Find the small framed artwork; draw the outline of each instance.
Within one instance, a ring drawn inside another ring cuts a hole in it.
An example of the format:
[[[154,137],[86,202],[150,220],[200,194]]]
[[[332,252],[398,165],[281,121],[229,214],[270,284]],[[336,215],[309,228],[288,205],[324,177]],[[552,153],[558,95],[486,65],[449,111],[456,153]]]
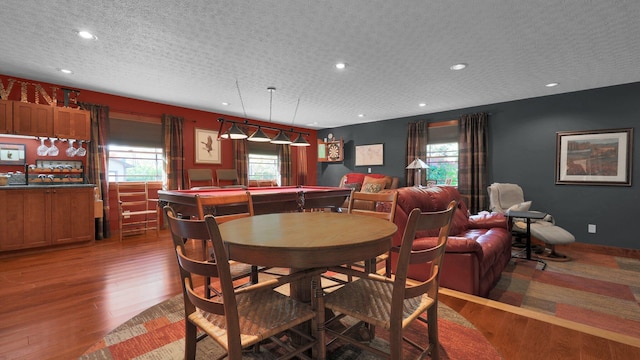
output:
[[[371,145],[360,145],[355,147],[355,166],[384,165],[384,156],[383,144],[373,144]]]
[[[587,131],[561,132],[556,133],[556,184],[606,185],[625,186],[631,186],[633,128],[626,128],[622,129],[614,129]]]
[[[195,163],[214,164],[221,164],[221,149],[220,142],[218,138],[218,132],[213,130],[195,128]]]
[[[0,146],[0,165],[25,165],[26,161],[25,152],[26,154],[26,144],[14,144],[2,143]]]

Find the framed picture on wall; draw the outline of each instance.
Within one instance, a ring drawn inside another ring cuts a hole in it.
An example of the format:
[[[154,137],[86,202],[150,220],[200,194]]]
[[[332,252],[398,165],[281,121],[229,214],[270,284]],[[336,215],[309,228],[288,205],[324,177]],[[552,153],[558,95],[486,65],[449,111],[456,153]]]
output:
[[[360,145],[355,147],[355,166],[383,165],[384,163],[383,151],[384,145],[382,144],[374,144],[372,145]]]
[[[213,130],[195,128],[195,163],[214,164],[221,164],[221,149],[220,142],[218,138],[218,132]]]
[[[633,127],[623,129],[614,129],[589,131],[557,132],[556,137],[556,184],[607,185],[631,186],[632,149],[633,139]]]
[[[26,161],[25,153],[26,147],[24,144],[12,144],[2,143],[0,146],[0,165],[25,165]]]

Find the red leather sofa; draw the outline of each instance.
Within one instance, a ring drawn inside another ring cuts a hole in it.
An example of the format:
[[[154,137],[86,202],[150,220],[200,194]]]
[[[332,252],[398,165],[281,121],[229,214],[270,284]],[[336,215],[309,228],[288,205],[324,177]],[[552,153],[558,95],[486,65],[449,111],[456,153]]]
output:
[[[423,211],[445,210],[451,200],[456,200],[458,204],[453,220],[446,248],[440,281],[440,286],[479,296],[486,297],[498,281],[511,256],[511,235],[507,228],[507,218],[501,213],[483,213],[469,217],[467,208],[456,188],[449,186],[437,186],[428,188],[406,187],[397,189],[398,199],[394,221],[399,229],[393,239],[393,246],[399,246],[409,213],[415,208],[419,208]],[[418,249],[434,246],[436,233],[417,233],[413,248]],[[424,280],[429,272],[423,265],[410,265],[408,277]],[[391,260],[393,270],[397,262],[397,253],[392,253]]]

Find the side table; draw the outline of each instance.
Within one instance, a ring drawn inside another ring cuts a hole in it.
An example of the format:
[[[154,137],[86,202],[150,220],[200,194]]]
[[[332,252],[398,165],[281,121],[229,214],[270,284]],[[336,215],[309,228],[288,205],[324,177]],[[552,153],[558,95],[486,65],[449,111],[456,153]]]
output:
[[[532,211],[513,211],[509,210],[505,214],[509,219],[510,224],[513,218],[522,218],[526,219],[526,260],[532,260],[531,253],[531,219],[543,219],[547,214],[542,212]],[[546,265],[542,260],[535,260],[544,263],[543,270]]]

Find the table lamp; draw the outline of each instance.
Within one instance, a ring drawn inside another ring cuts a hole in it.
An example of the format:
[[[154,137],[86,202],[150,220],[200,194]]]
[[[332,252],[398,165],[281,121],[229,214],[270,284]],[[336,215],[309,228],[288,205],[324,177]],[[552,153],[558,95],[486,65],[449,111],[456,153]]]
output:
[[[414,179],[414,186],[419,187],[421,186],[421,169],[426,168],[427,168],[427,164],[418,158],[417,158],[407,166],[406,169],[412,169],[417,170],[414,174],[415,178]]]

